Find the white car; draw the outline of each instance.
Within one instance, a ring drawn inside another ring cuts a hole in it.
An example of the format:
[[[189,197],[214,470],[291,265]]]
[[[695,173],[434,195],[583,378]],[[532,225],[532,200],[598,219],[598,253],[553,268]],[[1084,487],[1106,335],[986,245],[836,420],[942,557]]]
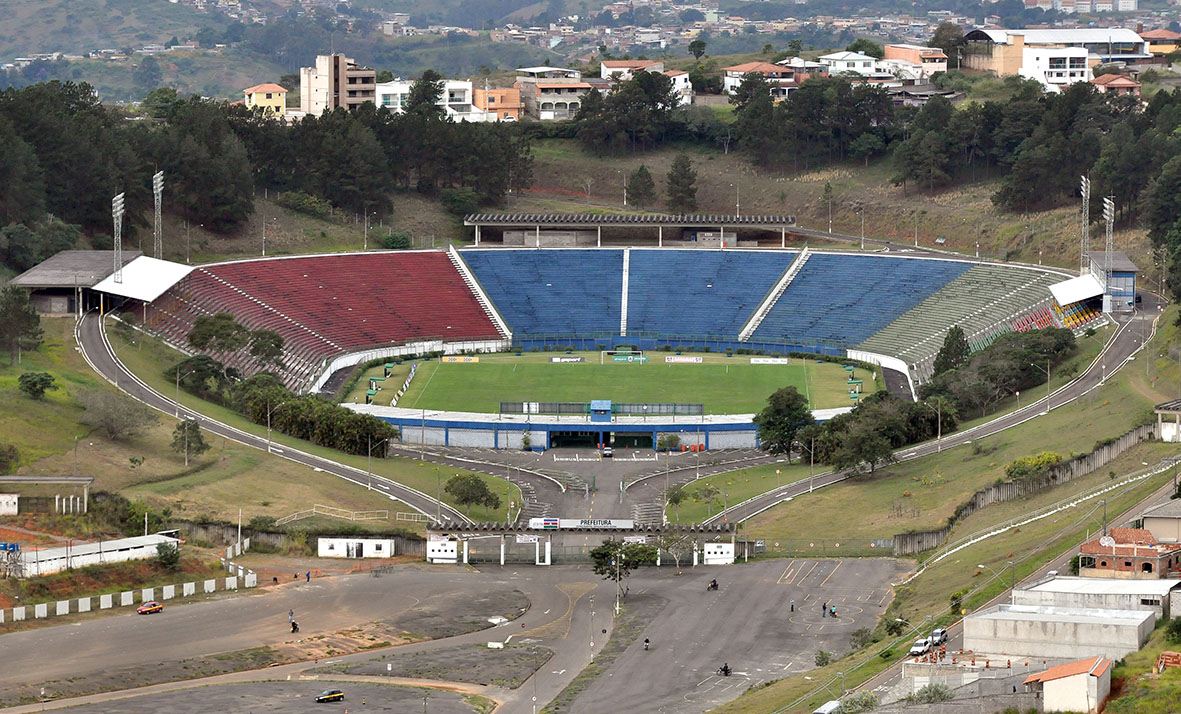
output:
[[[947,631],[943,628],[938,628],[933,631],[929,639],[932,647],[935,647],[946,643],[948,639]]]
[[[909,651],[908,656],[915,657],[924,655],[929,652],[931,648],[931,644],[929,638],[923,638],[915,641]]]

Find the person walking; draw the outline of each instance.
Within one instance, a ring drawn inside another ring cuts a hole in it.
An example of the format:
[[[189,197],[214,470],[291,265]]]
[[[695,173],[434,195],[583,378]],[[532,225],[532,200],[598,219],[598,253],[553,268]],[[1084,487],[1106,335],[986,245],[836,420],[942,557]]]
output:
[[[790,603],[790,612],[794,613],[794,609],[795,605],[794,599],[792,599]]]
[[[293,609],[289,609],[289,622],[294,622],[293,611]]]
[[[306,581],[310,583],[310,569],[306,574]]]
[[[827,616],[828,606],[826,602],[822,604],[822,618]]]

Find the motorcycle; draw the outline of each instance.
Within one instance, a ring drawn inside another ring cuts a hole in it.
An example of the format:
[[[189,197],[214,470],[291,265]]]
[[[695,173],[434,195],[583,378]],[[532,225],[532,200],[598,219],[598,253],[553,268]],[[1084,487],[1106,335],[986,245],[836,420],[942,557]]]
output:
[[[719,589],[718,583],[714,580],[707,584],[707,591],[715,591]]]

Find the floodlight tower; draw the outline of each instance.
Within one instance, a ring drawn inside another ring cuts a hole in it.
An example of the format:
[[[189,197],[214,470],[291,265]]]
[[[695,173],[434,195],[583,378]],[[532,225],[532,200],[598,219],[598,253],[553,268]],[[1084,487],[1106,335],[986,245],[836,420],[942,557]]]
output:
[[[162,259],[162,242],[161,209],[162,194],[164,179],[164,174],[162,170],[153,175],[153,183],[154,205],[155,210],[154,219],[154,257],[158,259]]]
[[[1110,313],[1112,309],[1111,282],[1111,268],[1113,245],[1114,202],[1112,197],[1105,197],[1103,201],[1103,215],[1106,226],[1106,243],[1104,273],[1104,291],[1103,304],[1104,312]]]
[[[124,193],[120,193],[112,199],[112,213],[114,237],[114,274],[113,272],[114,283],[122,284],[122,226],[124,211]]]
[[[1090,189],[1090,179],[1086,176],[1081,176],[1080,188],[1082,199],[1081,233],[1080,252],[1080,275],[1085,274],[1089,268],[1088,254],[1089,250],[1089,228],[1090,222],[1089,211]]]

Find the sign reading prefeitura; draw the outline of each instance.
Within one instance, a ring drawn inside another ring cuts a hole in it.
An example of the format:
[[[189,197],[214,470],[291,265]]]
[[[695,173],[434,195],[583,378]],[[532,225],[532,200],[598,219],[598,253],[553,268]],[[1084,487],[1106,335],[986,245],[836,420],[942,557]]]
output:
[[[553,530],[586,528],[603,529],[614,529],[629,530],[634,528],[634,520],[628,519],[571,519],[549,518],[531,518],[529,522],[529,529]]]

